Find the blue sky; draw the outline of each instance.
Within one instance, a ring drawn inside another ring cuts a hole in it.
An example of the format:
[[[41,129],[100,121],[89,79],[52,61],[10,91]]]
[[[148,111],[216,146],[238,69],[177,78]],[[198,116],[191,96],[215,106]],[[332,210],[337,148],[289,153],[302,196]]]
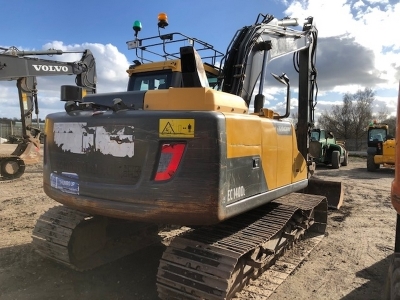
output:
[[[243,26],[252,24],[259,13],[271,14],[278,18],[288,16],[302,18],[313,16],[319,31],[317,66],[318,72],[319,93],[316,115],[335,104],[341,104],[344,92],[352,92],[369,87],[376,91],[375,112],[380,111],[385,106],[390,114],[395,115],[398,84],[400,77],[400,44],[395,34],[400,14],[400,1],[384,0],[270,0],[180,1],[176,0],[164,1],[125,0],[111,1],[57,1],[43,0],[22,2],[4,1],[2,5],[2,14],[0,47],[14,46],[21,50],[39,50],[53,48],[65,50],[77,50],[90,49],[95,55],[98,73],[98,92],[125,91],[128,78],[125,70],[135,58],[134,53],[127,50],[126,41],[133,39],[132,23],[136,20],[141,20],[143,27],[139,38],[157,35],[157,15],[161,12],[167,13],[170,24],[162,33],[179,32],[205,41],[213,45],[217,49],[224,52],[236,31]],[[44,118],[46,114],[63,110],[63,103],[58,100],[60,84],[73,84],[73,76],[38,77],[40,118]],[[20,117],[18,98],[15,82],[0,81],[0,117]],[[284,97],[283,90],[272,89],[267,91],[265,107],[276,109],[280,107]],[[80,59],[80,54],[68,54],[59,57],[43,58],[73,61]],[[291,111],[296,110],[297,100],[294,92]]]

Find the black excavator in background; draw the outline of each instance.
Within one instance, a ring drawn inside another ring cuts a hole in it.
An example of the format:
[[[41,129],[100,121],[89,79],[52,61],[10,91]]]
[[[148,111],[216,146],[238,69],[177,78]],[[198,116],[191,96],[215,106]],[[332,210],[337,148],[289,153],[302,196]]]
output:
[[[238,30],[221,61],[222,68],[209,66],[218,72],[216,85],[210,86],[212,79],[194,46],[180,47],[178,58],[173,63],[167,58],[161,62],[136,62],[129,75],[135,77],[143,76],[135,91],[90,95],[80,99],[72,97],[78,87],[65,86],[61,88],[62,99],[67,100],[64,111],[46,116],[43,174],[43,188],[48,196],[61,204],[50,209],[39,218],[33,231],[33,245],[40,254],[78,270],[91,269],[156,241],[158,237],[158,224],[185,225],[193,228],[173,239],[163,254],[157,273],[157,288],[160,299],[230,299],[251,279],[256,278],[301,237],[325,234],[328,202],[340,207],[344,191],[340,182],[328,182],[312,178],[314,166],[307,152],[314,114],[317,72],[315,67],[317,32],[311,17],[305,20],[302,30],[291,29],[299,25],[298,20],[291,18],[277,19],[270,15],[260,14],[255,23]],[[286,112],[282,115],[264,107],[264,87],[269,61],[293,53],[293,61],[299,75],[299,96],[298,123],[296,128],[286,119],[290,113],[290,80],[285,74],[272,76],[286,87]],[[131,43],[139,50],[149,50],[139,38]],[[161,47],[172,36],[159,35]],[[165,27],[166,16],[159,16],[159,27]],[[162,83],[169,84],[169,88],[157,88]],[[161,78],[155,77],[161,65]],[[181,78],[172,85],[170,79]],[[143,73],[132,71],[141,69]]]
[[[41,135],[41,131],[38,123],[36,127],[31,119],[34,111],[38,120],[39,109],[37,95],[37,76],[45,76],[76,75],[76,85],[83,88],[81,98],[87,94],[94,94],[96,91],[96,83],[97,81],[95,60],[90,50],[65,52],[65,51],[53,49],[40,51],[20,51],[14,47],[9,48],[0,48],[0,81],[5,81],[16,80],[18,91],[22,125],[22,140],[11,155],[0,155],[0,180],[9,180],[18,178],[25,172],[25,164],[35,163],[42,159],[39,151]],[[80,61],[72,62],[64,62],[53,60],[43,59],[28,56],[53,55],[61,55],[65,53],[83,53],[82,57]]]

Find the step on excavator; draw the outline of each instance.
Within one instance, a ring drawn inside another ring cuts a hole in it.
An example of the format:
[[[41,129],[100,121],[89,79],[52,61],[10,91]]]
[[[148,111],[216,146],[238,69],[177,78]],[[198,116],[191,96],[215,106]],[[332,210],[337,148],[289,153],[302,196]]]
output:
[[[274,264],[275,260],[299,239],[324,234],[326,229],[328,202],[339,208],[343,197],[343,188],[340,182],[329,182],[312,178],[315,166],[308,155],[308,143],[312,126],[315,103],[317,31],[310,16],[298,31],[299,20],[291,18],[277,19],[270,15],[259,14],[255,23],[238,30],[220,61],[221,68],[205,63],[193,45],[180,47],[173,62],[165,53],[171,54],[168,41],[176,41],[174,34],[158,36],[164,60],[160,62],[138,61],[129,70],[131,89],[125,92],[89,95],[81,99],[74,99],[72,90],[80,87],[61,87],[66,111],[47,115],[46,121],[43,174],[44,192],[60,204],[40,215],[33,232],[33,245],[40,254],[77,270],[91,269],[158,241],[159,224],[189,226],[189,230],[172,239],[160,261],[157,277],[157,288],[160,299],[230,299],[252,279]],[[290,113],[290,81],[286,75],[271,75],[287,89],[286,113],[282,115],[264,107],[264,82],[269,61],[291,53],[299,76],[299,116],[296,128],[286,119]],[[135,21],[135,40],[127,43],[139,53],[150,49],[145,39],[139,39],[140,23]],[[160,14],[158,27],[163,28],[168,24],[166,14]],[[199,48],[214,49],[211,45],[204,43]]]
[[[41,133],[38,122],[38,117],[39,111],[37,93],[37,81],[36,77],[42,76],[76,75],[76,82],[77,86],[82,87],[80,98],[87,94],[92,94],[96,92],[96,71],[94,58],[90,50],[84,50],[82,56],[81,61],[71,62],[64,62],[53,60],[42,59],[29,56],[52,55],[61,55],[64,53],[82,53],[82,51],[78,52],[67,52],[60,50],[53,49],[40,51],[21,51],[14,47],[9,48],[0,48],[0,80],[5,81],[16,80],[18,91],[22,125],[22,141],[18,143],[16,149],[9,155],[0,155],[0,180],[4,181],[16,179],[23,175],[26,164],[31,164],[39,162],[42,158],[39,152],[40,147]],[[37,122],[36,127],[32,119],[33,113],[35,111]]]

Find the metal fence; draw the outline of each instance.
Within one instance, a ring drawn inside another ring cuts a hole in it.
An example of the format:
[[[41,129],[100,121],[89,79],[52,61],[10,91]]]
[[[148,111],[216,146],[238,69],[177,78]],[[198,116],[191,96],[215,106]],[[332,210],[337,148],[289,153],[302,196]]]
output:
[[[0,138],[7,139],[10,135],[17,134],[21,135],[21,129],[18,130],[20,131],[13,131],[18,129],[14,127],[16,126],[14,125],[10,122],[9,124],[0,123]]]
[[[20,122],[14,122],[10,121],[9,123],[0,123],[0,138],[6,139],[8,140],[10,135],[15,135],[22,136],[22,123]],[[44,123],[39,123],[39,129],[43,131],[44,129]],[[37,127],[36,123],[35,125],[34,123],[34,127]],[[4,140],[0,139],[0,144],[2,140],[3,141]]]
[[[345,140],[345,146],[347,150],[352,151],[367,151],[367,138],[365,135],[365,138],[356,140],[357,139],[349,139]]]

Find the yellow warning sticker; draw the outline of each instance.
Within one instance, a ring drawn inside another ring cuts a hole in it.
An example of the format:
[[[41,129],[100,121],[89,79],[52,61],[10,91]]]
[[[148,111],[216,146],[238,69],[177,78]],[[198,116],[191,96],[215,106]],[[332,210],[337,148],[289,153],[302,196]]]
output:
[[[194,137],[195,127],[195,123],[194,119],[160,119],[159,126],[159,137],[163,137],[184,138],[192,138]]]

